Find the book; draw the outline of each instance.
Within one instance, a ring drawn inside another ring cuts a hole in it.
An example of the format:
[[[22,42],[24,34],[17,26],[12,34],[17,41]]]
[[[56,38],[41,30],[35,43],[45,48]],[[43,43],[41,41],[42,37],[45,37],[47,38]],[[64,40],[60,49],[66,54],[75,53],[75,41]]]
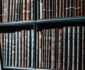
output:
[[[82,70],[84,70],[84,49],[85,51],[84,46],[84,26],[82,26]]]
[[[51,69],[55,69],[55,59],[56,61],[55,56],[55,35],[56,37],[55,33],[55,29],[51,29],[52,36],[51,37]]]

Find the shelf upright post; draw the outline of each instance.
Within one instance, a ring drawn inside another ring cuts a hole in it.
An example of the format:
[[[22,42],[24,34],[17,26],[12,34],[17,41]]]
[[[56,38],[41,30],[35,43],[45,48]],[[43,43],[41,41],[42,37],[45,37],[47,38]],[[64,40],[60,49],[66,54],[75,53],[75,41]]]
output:
[[[36,37],[37,29],[37,25],[35,21],[34,24],[34,48],[33,55],[34,53],[33,61],[34,59],[33,64],[33,68],[36,68]],[[37,18],[37,0],[33,0],[33,20],[35,20],[36,22]]]

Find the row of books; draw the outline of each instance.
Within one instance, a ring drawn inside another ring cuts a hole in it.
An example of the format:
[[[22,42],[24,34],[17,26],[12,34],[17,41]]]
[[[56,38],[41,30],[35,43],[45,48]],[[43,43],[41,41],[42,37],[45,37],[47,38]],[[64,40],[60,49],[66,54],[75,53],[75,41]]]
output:
[[[36,54],[36,67],[39,68],[55,69],[58,70],[56,69],[61,70],[84,70],[85,68],[84,69],[85,62],[84,64],[85,60],[85,52],[84,54],[85,50],[84,46],[85,32],[84,34],[85,27],[81,26],[83,27],[77,26],[72,26],[74,27],[69,26],[69,27],[58,28],[54,29],[49,29],[45,30],[47,29],[38,32],[37,35],[37,39]]]
[[[33,34],[31,30],[30,31],[24,30],[21,31],[12,33],[5,33],[1,35],[3,35],[1,43],[2,47],[3,60],[4,66],[14,66],[18,67],[16,66],[23,67],[30,67],[31,65],[29,64],[32,64],[33,60],[31,58],[33,54],[32,55],[33,50],[32,46],[33,48]]]
[[[33,11],[31,6],[33,5],[30,5],[34,2],[31,0],[2,0],[2,19],[3,17],[2,22],[9,22],[14,21],[27,20],[31,19],[34,17],[31,18],[32,14],[33,16],[32,11]]]
[[[84,9],[85,4],[84,0],[37,0],[37,9],[36,7],[37,11],[37,17],[35,18],[40,19],[53,18],[68,17],[79,16],[83,16],[85,15],[84,11],[85,13],[85,7]],[[14,21],[27,20],[32,20],[33,18],[33,10],[34,12],[33,5],[33,0],[2,0],[2,11],[3,21],[6,22]]]
[[[20,31],[12,33],[6,33],[0,34],[2,39],[1,40],[2,44],[0,45],[4,46],[2,48],[2,52],[4,56],[3,57],[4,61],[2,62],[4,62],[4,66],[14,66],[18,67],[16,66],[21,67],[31,67],[33,64],[33,49],[31,49],[33,46],[33,30],[24,30]],[[32,20],[33,18],[33,0],[2,0],[2,22],[8,22],[19,21]],[[30,60],[27,60],[28,59]]]
[[[61,28],[59,28],[57,27],[53,29],[42,29],[41,31],[37,31],[36,40],[36,49],[34,46],[34,30],[24,30],[12,33],[6,33],[0,34],[1,36],[1,42],[4,66],[22,67],[32,67],[34,66],[34,62],[36,62],[35,67],[38,68],[54,69],[63,70],[83,70],[85,69],[84,67],[85,63],[85,59],[84,55],[85,55],[84,51],[85,51],[84,47],[85,33],[84,34],[85,27],[81,26],[76,26],[70,27],[72,26],[67,27],[65,26]],[[84,12],[85,8],[84,9],[85,1],[83,0],[37,0],[37,14],[36,18],[39,19],[59,18],[69,17],[80,16],[84,16],[85,14]],[[2,22],[21,21],[29,20],[33,20],[33,10],[34,12],[33,5],[34,5],[33,2],[35,0],[2,0]],[[36,54],[34,56],[34,50],[35,50]]]
[[[33,37],[33,33],[30,33],[33,31],[27,31],[29,30],[25,31],[27,30],[21,32],[20,30],[20,32],[10,33],[3,34],[2,43],[1,42],[2,46],[2,51],[4,63],[5,66],[23,67],[32,67],[33,65],[33,57],[35,56],[36,62],[36,68],[41,68],[52,69],[67,70],[71,69],[72,70],[83,70],[85,69],[84,64],[85,66],[85,47],[84,49],[85,43],[84,45],[85,37],[85,27],[83,26],[72,26],[74,27],[69,26],[67,27],[51,29],[43,29],[42,31],[38,31],[37,33],[36,46],[36,54],[37,55],[33,55],[33,51],[34,47],[33,46],[34,42]]]

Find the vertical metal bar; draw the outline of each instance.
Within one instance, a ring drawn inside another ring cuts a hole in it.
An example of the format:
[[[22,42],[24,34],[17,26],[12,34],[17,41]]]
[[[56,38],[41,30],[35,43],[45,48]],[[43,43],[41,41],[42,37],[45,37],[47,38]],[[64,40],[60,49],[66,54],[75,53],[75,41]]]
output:
[[[1,43],[0,45],[0,70],[3,70],[3,63],[1,53]]]
[[[2,22],[2,0],[0,0],[0,22]]]
[[[36,23],[34,23],[34,51],[33,56],[34,54],[33,61],[34,59],[33,64],[33,68],[36,68],[36,39],[37,27]],[[37,0],[34,0],[33,3],[33,20],[37,20]]]

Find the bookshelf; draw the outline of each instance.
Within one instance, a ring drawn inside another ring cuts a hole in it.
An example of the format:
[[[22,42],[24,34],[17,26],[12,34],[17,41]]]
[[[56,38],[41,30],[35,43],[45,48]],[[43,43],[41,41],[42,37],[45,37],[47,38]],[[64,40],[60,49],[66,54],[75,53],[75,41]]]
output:
[[[43,0],[1,0],[0,7],[1,8],[0,15],[1,13],[0,21],[2,21],[0,24],[0,37],[1,49],[3,57],[3,69],[6,70],[70,70],[84,70],[84,63],[85,59],[84,54],[85,49],[84,48],[85,35],[84,30],[85,30],[85,26],[84,21],[85,23],[84,8],[84,0]]]
[[[59,28],[59,24],[61,24],[61,20],[63,22],[63,25],[62,26],[85,26],[84,22],[85,22],[85,17],[77,17],[75,18],[74,16],[73,18],[64,18],[64,19],[51,19],[51,20],[48,19],[48,20],[35,20],[35,21],[31,21],[29,22],[29,21],[24,21],[24,22],[19,21],[19,22],[10,22],[10,25],[9,22],[7,23],[0,24],[0,30],[2,29],[4,29],[5,26],[6,30],[0,31],[1,34],[3,32],[5,33],[6,32],[7,33],[7,32],[12,32],[12,30],[9,30],[13,28],[13,31],[18,31],[23,29],[31,29],[29,28],[31,26],[32,28],[34,28],[34,23],[36,24],[36,30],[46,29],[48,27],[44,26],[45,24],[44,23],[47,23],[46,25],[48,25],[49,30],[51,28],[49,24],[53,25],[52,29],[54,27],[55,28],[55,26],[54,25],[56,25],[57,28],[57,24]],[[4,67],[5,70],[9,70],[10,69],[10,70],[14,70],[15,68],[16,70],[29,70],[32,69],[32,68],[21,68],[21,67],[6,67],[6,66]],[[65,23],[68,21],[68,25],[67,24],[64,24]],[[42,26],[42,28],[40,28],[40,25]],[[34,32],[34,33],[37,33],[37,31]],[[82,23],[82,24],[78,24],[78,23]],[[36,43],[36,39],[34,39]],[[35,70],[35,68],[33,68],[33,70]],[[75,23],[75,24],[72,24],[72,23]],[[49,69],[46,69],[46,70],[49,70]],[[53,20],[55,20],[55,22]],[[23,26],[21,24],[23,24]],[[27,26],[28,28],[26,28]],[[70,22],[70,25],[69,22]],[[21,23],[21,24],[18,24]],[[49,22],[49,21],[51,21]],[[52,22],[50,23],[50,22]],[[71,23],[71,22],[73,22]],[[15,23],[13,24],[13,23]],[[58,24],[58,23],[60,23]],[[78,20],[78,21],[77,21]],[[24,23],[24,24],[23,23]],[[31,23],[31,24],[30,24]],[[53,23],[54,23],[54,24]],[[43,24],[44,24],[44,25]],[[72,25],[71,25],[72,24]],[[78,24],[78,25],[77,24]],[[43,25],[43,26],[42,25]],[[16,28],[17,27],[17,28]],[[9,29],[8,29],[9,28]],[[37,69],[36,70],[37,70]]]

